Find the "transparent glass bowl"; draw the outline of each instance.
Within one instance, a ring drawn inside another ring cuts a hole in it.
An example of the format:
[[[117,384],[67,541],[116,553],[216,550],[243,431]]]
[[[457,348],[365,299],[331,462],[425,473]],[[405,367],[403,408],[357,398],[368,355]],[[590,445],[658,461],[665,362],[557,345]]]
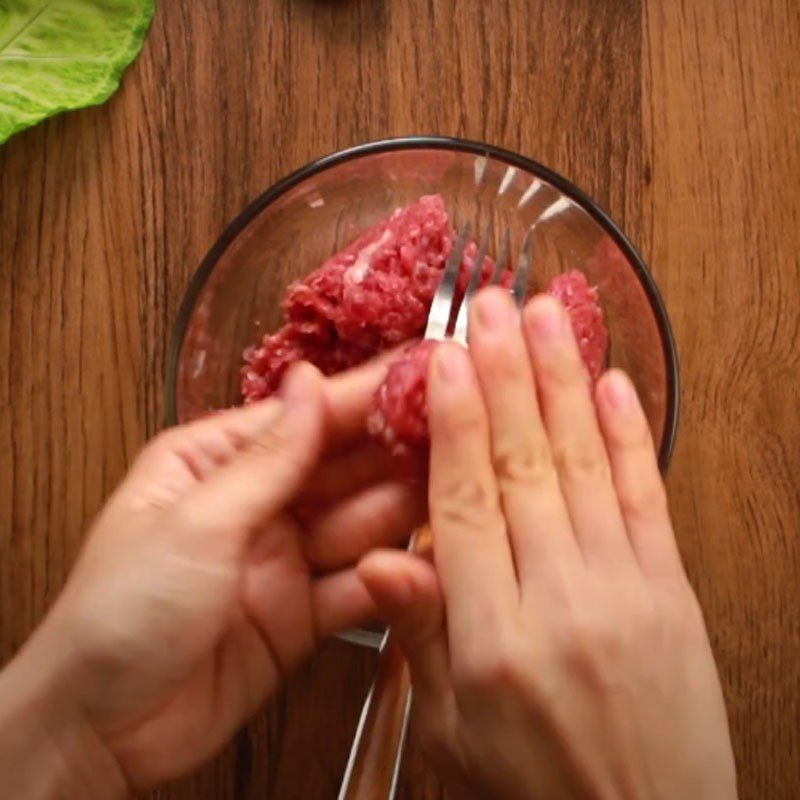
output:
[[[535,252],[530,289],[543,288],[554,275],[573,268],[581,269],[599,290],[610,334],[610,365],[625,369],[636,383],[658,448],[660,465],[665,470],[672,452],[677,428],[679,389],[677,353],[666,309],[644,261],[608,216],[588,197],[562,177],[524,157],[488,145],[443,137],[413,137],[376,142],[345,150],[313,162],[273,186],[234,219],[210,251],[191,282],[177,318],[168,357],[167,423],[182,423],[240,402],[239,377],[243,350],[282,323],[280,303],[289,284],[312,270],[376,221],[425,194],[440,193],[456,226],[469,219],[479,226],[491,219],[497,240],[507,227],[517,248],[528,229],[535,225]],[[365,632],[367,642],[374,644],[380,636]]]

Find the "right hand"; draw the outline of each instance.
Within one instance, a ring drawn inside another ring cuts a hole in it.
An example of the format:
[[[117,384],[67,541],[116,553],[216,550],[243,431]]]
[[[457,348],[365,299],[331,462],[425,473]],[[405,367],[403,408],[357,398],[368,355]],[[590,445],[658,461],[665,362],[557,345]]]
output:
[[[642,798],[730,800],[736,796],[735,768],[721,689],[701,612],[680,561],[648,425],[629,378],[614,370],[597,385],[595,411],[568,318],[555,300],[536,297],[524,312],[522,326],[506,292],[488,289],[472,305],[470,353],[454,345],[442,345],[432,359],[428,404],[432,439],[430,500],[435,566],[409,553],[377,551],[362,560],[358,573],[400,641],[408,659],[415,691],[415,721],[424,746],[458,797],[525,798]]]

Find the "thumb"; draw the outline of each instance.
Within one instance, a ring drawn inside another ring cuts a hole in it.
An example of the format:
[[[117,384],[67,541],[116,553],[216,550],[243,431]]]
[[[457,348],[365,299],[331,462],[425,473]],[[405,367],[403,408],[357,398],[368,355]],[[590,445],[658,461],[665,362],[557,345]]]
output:
[[[374,550],[361,560],[357,568],[357,573],[383,618],[391,627],[408,661],[415,693],[421,703],[442,701],[448,694],[449,660],[444,629],[444,605],[436,571],[428,561],[412,553],[394,550]]]
[[[280,398],[273,411],[265,415],[263,425],[247,440],[233,459],[204,482],[198,483],[179,503],[180,513],[188,517],[190,530],[218,533],[224,529],[238,548],[244,546],[252,534],[284,507],[300,489],[316,465],[323,448],[325,432],[325,410],[321,375],[313,366],[301,362],[289,372],[282,386]]]

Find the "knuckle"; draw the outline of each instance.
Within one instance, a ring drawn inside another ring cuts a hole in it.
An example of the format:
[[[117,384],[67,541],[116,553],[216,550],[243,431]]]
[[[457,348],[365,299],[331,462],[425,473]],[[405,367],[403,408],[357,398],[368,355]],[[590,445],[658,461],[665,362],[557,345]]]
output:
[[[456,475],[443,484],[432,499],[432,509],[439,522],[444,525],[451,524],[459,527],[481,525],[498,510],[496,492],[476,477],[468,475]]]
[[[260,431],[258,435],[248,438],[242,445],[240,449],[240,457],[246,460],[251,460],[254,465],[268,463],[280,466],[281,470],[291,473],[303,468],[307,456],[308,448],[301,446],[303,442],[292,436],[278,421]]]
[[[618,658],[622,639],[618,627],[610,623],[602,624],[594,620],[585,620],[574,620],[563,628],[558,648],[562,662],[571,673],[577,675],[582,681],[596,692],[601,693],[609,688],[614,672],[610,665],[616,662]]]
[[[485,435],[485,423],[478,411],[468,407],[460,407],[443,416],[441,428],[445,431],[448,438],[455,441],[462,440],[468,440]]]
[[[481,700],[488,695],[493,696],[509,692],[518,693],[525,688],[528,682],[523,663],[513,651],[503,650],[496,652],[484,652],[468,661],[462,668],[454,672],[454,684],[457,694],[464,698],[474,698]]]
[[[660,480],[646,481],[632,480],[619,487],[618,494],[620,507],[624,516],[629,519],[644,518],[657,518],[668,515],[668,503],[665,489]]]
[[[257,457],[270,456],[277,454],[283,454],[288,448],[288,440],[286,435],[280,425],[274,424],[260,431],[258,435],[253,437],[248,440],[244,448],[245,452]]]
[[[493,462],[495,473],[501,482],[517,483],[525,485],[538,485],[544,482],[553,472],[553,461],[548,447],[545,442],[508,442],[499,442],[493,454]]]
[[[587,482],[607,479],[611,473],[606,456],[596,446],[583,446],[579,443],[567,443],[555,447],[553,451],[553,459],[557,472],[566,480],[572,482]]]

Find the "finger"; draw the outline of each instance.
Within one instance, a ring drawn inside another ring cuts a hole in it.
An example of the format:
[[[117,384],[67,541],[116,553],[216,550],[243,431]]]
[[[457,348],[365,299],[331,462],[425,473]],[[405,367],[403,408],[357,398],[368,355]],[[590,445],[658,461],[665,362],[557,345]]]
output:
[[[551,297],[538,296],[529,303],[523,314],[523,326],[534,369],[544,419],[557,472],[576,538],[587,561],[599,559],[606,564],[622,565],[633,560],[612,481],[608,459],[599,429],[586,375],[568,315],[560,302]]]
[[[400,354],[400,349],[393,349],[358,367],[330,378],[326,381],[325,398],[330,447],[334,448],[346,445],[366,435],[366,419],[369,412],[374,394],[385,377],[388,364]]]
[[[307,523],[308,532],[302,543],[309,563],[319,570],[335,569],[353,563],[374,547],[396,545],[407,541],[414,529],[423,523],[427,516],[427,505],[424,491],[421,487],[395,482],[387,482],[369,488],[325,510]]]
[[[301,364],[291,370],[287,377],[278,412],[265,416],[263,427],[257,430],[229,463],[214,473],[204,484],[193,487],[174,508],[187,529],[199,538],[205,533],[215,537],[224,530],[228,547],[237,550],[246,544],[253,532],[287,503],[303,484],[317,463],[324,441],[324,414],[321,376],[311,365]]]
[[[399,644],[408,663],[414,694],[414,727],[428,756],[442,775],[446,775],[453,789],[459,791],[458,797],[472,796],[461,787],[462,770],[455,754],[458,731],[458,714],[449,661],[443,598],[435,570],[429,562],[415,554],[395,551],[374,551],[358,565],[358,573],[371,595],[383,619],[390,627],[390,632]]]
[[[274,559],[255,557],[247,560],[243,580],[243,602],[249,619],[259,632],[266,647],[282,678],[286,678],[312,651],[315,641],[334,635],[349,628],[364,625],[379,618],[377,609],[369,593],[353,568],[330,574],[317,579],[309,579],[310,598],[298,585],[298,575],[292,573]],[[296,561],[298,569],[302,569],[301,563]]]
[[[137,457],[121,490],[150,498],[154,505],[165,506],[179,497],[198,483],[206,480],[220,467],[230,462],[244,445],[280,416],[284,406],[274,398],[248,407],[229,410],[164,431],[152,440]]]
[[[541,572],[553,558],[579,563],[580,554],[571,531],[571,524],[559,485],[544,426],[540,415],[530,361],[523,337],[518,312],[507,291],[495,287],[481,292],[472,305],[470,321],[470,350],[488,412],[494,468],[509,529],[517,570],[522,584]]]
[[[330,504],[367,487],[388,480],[396,475],[396,469],[391,455],[385,447],[372,440],[362,442],[347,450],[324,460],[310,477],[298,501],[298,505],[303,508],[312,508]]]
[[[683,569],[669,514],[665,490],[659,469],[650,429],[634,388],[629,378],[620,370],[612,370],[600,380],[596,392],[598,415],[610,456],[613,478],[632,548],[644,573],[653,576],[670,576],[683,575]]]
[[[174,458],[180,458],[186,468],[175,493],[186,490],[199,480],[205,480],[219,467],[226,464],[264,430],[281,412],[283,407],[277,396],[252,405],[225,410],[163,432],[141,452],[131,471],[131,476],[145,477],[151,482],[157,482],[160,474],[169,471],[170,476],[175,476]],[[326,449],[336,449],[366,434],[366,419],[373,395],[385,375],[387,365],[398,353],[391,351],[357,368],[322,381],[327,434]]]
[[[349,629],[362,626],[379,619],[379,612],[371,596],[354,568],[351,568],[316,579],[312,586],[312,604],[314,612],[317,639],[330,637]]]
[[[428,395],[431,454],[429,501],[435,558],[446,601],[451,650],[454,658],[464,651],[485,646],[485,639],[505,626],[519,599],[515,571],[491,462],[488,421],[472,364],[466,350],[456,345],[442,344],[434,351],[429,374]]]
[[[436,571],[430,563],[410,553],[397,551],[375,551],[364,558],[357,567],[357,574],[371,596],[381,616],[396,636],[408,662],[417,699],[422,703],[440,706],[450,693],[449,662],[444,625],[444,606]]]

